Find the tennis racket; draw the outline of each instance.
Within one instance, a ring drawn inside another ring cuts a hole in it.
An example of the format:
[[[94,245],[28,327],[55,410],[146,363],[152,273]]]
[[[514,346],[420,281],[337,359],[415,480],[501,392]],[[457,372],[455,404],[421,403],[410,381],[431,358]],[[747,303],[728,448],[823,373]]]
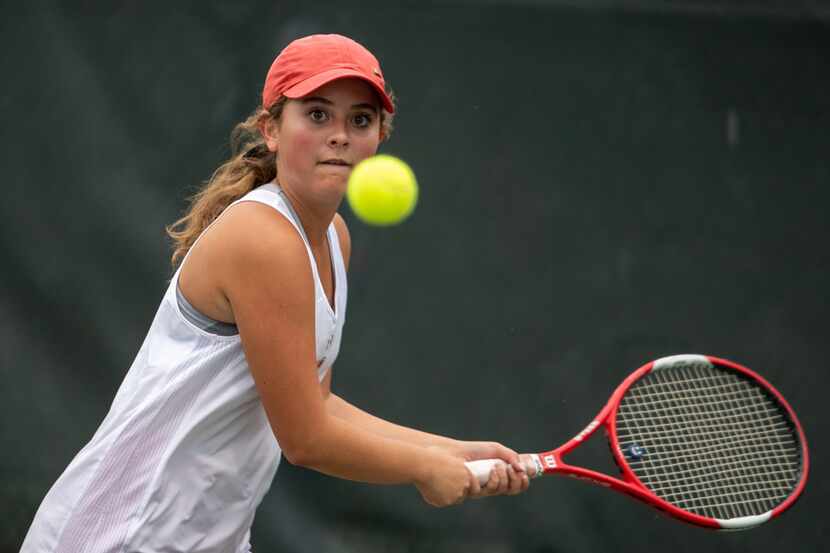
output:
[[[793,505],[805,487],[809,464],[806,439],[795,414],[782,395],[760,376],[741,365],[715,357],[699,355],[676,355],[651,362],[637,369],[618,386],[605,406],[587,427],[558,449],[530,455],[528,475],[562,474],[586,480],[627,494],[688,523],[716,529],[742,529],[757,526],[779,515]],[[621,473],[619,478],[563,462],[563,457],[584,442],[601,427],[605,428],[613,457]],[[472,473],[485,484],[496,459],[467,462]]]

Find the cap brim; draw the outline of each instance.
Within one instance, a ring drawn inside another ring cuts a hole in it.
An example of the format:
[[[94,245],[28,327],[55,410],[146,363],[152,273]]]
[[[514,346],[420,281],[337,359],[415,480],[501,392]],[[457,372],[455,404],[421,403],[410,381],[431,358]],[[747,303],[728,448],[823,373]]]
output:
[[[383,104],[384,109],[390,113],[394,113],[394,105],[385,90],[376,82],[366,77],[366,75],[356,70],[344,68],[336,68],[315,75],[289,88],[283,92],[283,95],[292,99],[300,98],[306,96],[315,90],[335,80],[343,78],[358,78],[370,84],[377,93]]]

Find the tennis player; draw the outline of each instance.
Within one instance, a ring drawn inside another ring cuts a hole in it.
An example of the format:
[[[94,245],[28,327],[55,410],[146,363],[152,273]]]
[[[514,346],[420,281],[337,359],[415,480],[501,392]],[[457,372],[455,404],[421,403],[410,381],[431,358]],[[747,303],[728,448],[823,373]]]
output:
[[[261,108],[234,129],[234,153],[196,196],[185,216],[168,229],[176,244],[172,262],[178,266],[147,335],[101,426],[48,492],[23,543],[22,553],[185,552],[249,552],[250,528],[257,508],[271,483],[283,454],[291,463],[341,478],[377,484],[413,484],[428,504],[441,507],[484,496],[521,493],[529,481],[517,453],[497,443],[460,441],[400,426],[368,414],[331,392],[332,367],[339,349],[346,314],[347,270],[351,247],[348,229],[338,213],[352,166],[375,153],[380,142],[389,136],[395,106],[376,58],[358,43],[339,35],[313,35],[292,42],[275,59],[265,80]],[[465,460],[502,458],[483,488],[464,465]]]

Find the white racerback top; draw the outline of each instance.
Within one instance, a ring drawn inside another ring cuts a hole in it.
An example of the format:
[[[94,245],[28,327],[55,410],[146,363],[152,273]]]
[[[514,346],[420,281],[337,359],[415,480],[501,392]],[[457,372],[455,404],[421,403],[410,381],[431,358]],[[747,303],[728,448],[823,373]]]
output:
[[[249,551],[250,529],[256,509],[269,488],[282,453],[270,426],[244,355],[239,336],[212,335],[189,322],[180,311],[175,293],[180,269],[175,272],[143,344],[116,395],[110,411],[89,443],[80,451],[47,494],[36,515],[23,544],[21,553],[120,553],[141,552],[235,553]],[[328,234],[335,286],[334,310],[326,298],[306,235],[288,199],[276,183],[267,183],[235,202],[253,201],[268,204],[292,222],[306,244],[315,282],[317,372],[321,381],[338,355],[346,309],[347,287],[346,272],[335,227],[330,224]]]

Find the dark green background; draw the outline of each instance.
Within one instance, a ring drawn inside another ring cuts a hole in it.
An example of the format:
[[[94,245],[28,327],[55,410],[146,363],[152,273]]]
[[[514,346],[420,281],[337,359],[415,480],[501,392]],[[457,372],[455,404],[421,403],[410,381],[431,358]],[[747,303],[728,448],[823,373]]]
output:
[[[35,510],[48,488],[96,429],[145,334],[171,273],[164,228],[183,211],[185,198],[226,157],[229,129],[256,107],[262,79],[275,53],[297,35],[334,31],[357,38],[377,54],[400,101],[395,135],[382,149],[410,161],[419,178],[422,198],[413,217],[402,226],[382,231],[360,225],[343,206],[353,237],[348,323],[334,379],[334,390],[358,405],[397,422],[457,437],[498,440],[523,451],[556,446],[582,428],[628,371],[665,354],[696,352],[726,357],[755,368],[775,384],[799,413],[810,441],[814,469],[804,499],[784,517],[752,532],[717,534],[681,525],[617,494],[568,479],[536,480],[527,495],[474,502],[443,511],[424,505],[413,488],[375,487],[339,481],[283,464],[255,522],[255,552],[475,551],[479,553],[574,551],[814,551],[824,547],[828,527],[820,510],[830,497],[826,477],[828,316],[830,161],[830,27],[824,2],[608,2],[455,2],[339,4],[324,2],[89,3],[27,2],[3,7],[0,103],[4,197],[0,203],[0,551],[17,551]]]

